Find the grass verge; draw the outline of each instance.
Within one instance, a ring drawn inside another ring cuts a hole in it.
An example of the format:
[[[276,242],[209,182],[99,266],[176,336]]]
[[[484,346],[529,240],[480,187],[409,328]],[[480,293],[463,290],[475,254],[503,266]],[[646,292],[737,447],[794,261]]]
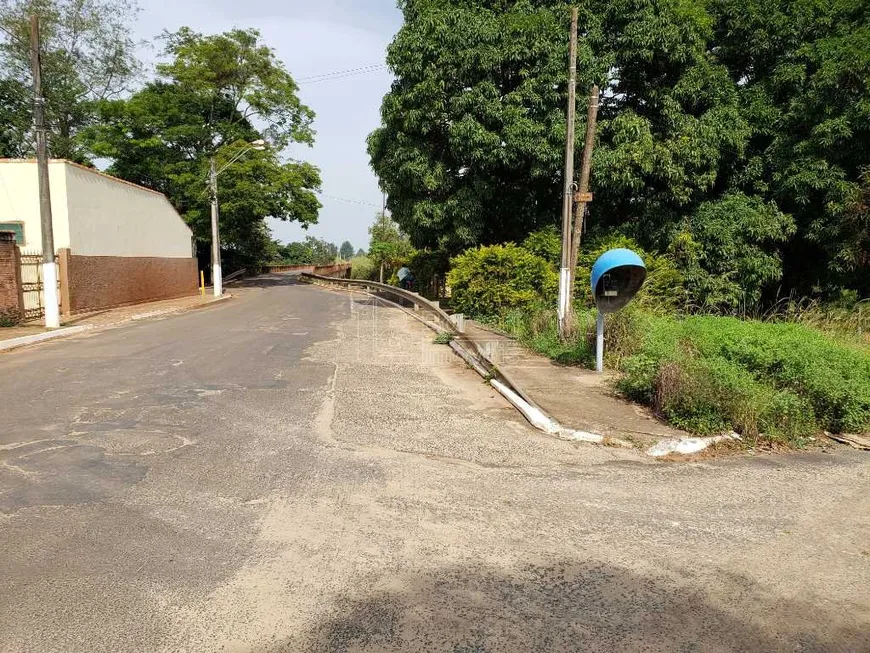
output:
[[[733,430],[754,442],[763,439],[801,447],[811,435],[821,431],[862,433],[870,430],[870,352],[866,347],[839,339],[806,324],[758,321],[716,316],[663,317],[631,308],[607,317],[607,365],[622,372],[616,387],[627,397],[647,405],[671,424],[701,435]],[[536,351],[562,364],[591,366],[594,358],[594,312],[589,310],[577,312],[575,336],[565,341],[559,339],[555,314],[547,309],[509,312],[492,323]]]

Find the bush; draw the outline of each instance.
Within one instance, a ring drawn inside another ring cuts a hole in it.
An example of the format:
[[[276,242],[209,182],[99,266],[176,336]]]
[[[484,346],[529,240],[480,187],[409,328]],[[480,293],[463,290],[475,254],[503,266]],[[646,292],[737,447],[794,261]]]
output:
[[[794,440],[818,430],[861,432],[870,429],[870,355],[861,349],[834,340],[815,330],[798,324],[768,323],[713,316],[697,316],[681,319],[648,316],[636,323],[642,331],[631,353],[625,351],[619,367],[625,373],[618,386],[629,397],[649,404],[672,423],[695,432],[707,433],[730,428],[747,435],[763,435]]]
[[[409,257],[407,265],[416,279],[418,292],[429,298],[437,299],[441,294],[442,289],[450,263],[449,255],[444,250],[417,250]]]
[[[542,301],[554,301],[558,285],[558,275],[546,260],[512,243],[486,246],[468,250],[452,259],[452,268],[448,275],[448,282],[451,287],[453,308],[458,311],[477,317],[498,316],[511,309],[528,308]]]
[[[373,261],[369,258],[365,256],[351,258],[351,278],[362,280],[377,280],[379,270]]]
[[[537,231],[530,233],[522,243],[522,247],[546,260],[555,267],[559,268],[561,264],[561,232],[554,226],[548,226]]]
[[[1,311],[0,312],[0,328],[5,327],[14,327],[20,323],[20,318],[18,315]]]

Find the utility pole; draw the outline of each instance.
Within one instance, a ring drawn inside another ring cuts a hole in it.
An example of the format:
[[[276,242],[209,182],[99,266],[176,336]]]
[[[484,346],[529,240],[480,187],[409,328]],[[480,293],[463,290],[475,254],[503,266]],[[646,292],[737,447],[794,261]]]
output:
[[[562,211],[562,244],[558,307],[559,335],[564,337],[568,332],[572,304],[571,267],[570,259],[572,251],[571,238],[571,222],[573,191],[573,182],[575,127],[576,59],[577,42],[578,8],[572,7],[569,55],[569,75],[567,117],[565,151],[563,204]]]
[[[576,266],[582,234],[584,217],[588,203],[593,199],[588,191],[593,149],[594,145],[599,101],[599,89],[597,85],[593,85],[590,95],[587,116],[587,123],[581,170],[573,229],[573,234],[571,239],[573,252],[570,261],[570,282],[573,286],[575,278]]]
[[[211,200],[212,255],[212,279],[214,296],[218,297],[222,295],[222,277],[220,243],[219,226],[219,213],[217,189],[217,173],[215,159],[213,155],[210,159],[209,181]]]
[[[44,122],[44,99],[42,95],[40,50],[39,17],[34,14],[31,18],[31,33],[30,48],[34,98],[33,120],[36,139],[36,151],[41,229],[43,257],[42,272],[45,324],[46,328],[58,328],[60,324],[58,292],[58,277],[53,236],[53,229],[49,174],[46,130]]]

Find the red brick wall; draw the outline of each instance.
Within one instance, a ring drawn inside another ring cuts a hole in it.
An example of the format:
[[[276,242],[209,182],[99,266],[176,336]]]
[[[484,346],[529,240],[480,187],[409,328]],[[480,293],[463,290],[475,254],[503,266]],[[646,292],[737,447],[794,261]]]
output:
[[[66,284],[64,290],[64,313],[72,313],[196,294],[198,287],[197,259],[192,258],[83,256],[67,254],[61,267],[66,269],[62,284]]]
[[[23,301],[20,274],[20,262],[18,249],[14,240],[14,234],[10,232],[0,232],[0,315],[16,319],[21,319],[23,310]]]

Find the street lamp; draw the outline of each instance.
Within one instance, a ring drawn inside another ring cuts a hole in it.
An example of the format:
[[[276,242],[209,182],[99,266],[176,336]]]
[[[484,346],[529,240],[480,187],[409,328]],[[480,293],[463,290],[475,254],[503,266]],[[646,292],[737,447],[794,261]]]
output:
[[[217,189],[217,177],[243,155],[252,150],[262,151],[266,149],[265,140],[259,139],[251,142],[234,157],[221,168],[217,170],[214,155],[210,159],[210,168],[209,179],[211,199],[212,254],[212,280],[214,292],[214,296],[218,297],[222,295],[222,278],[219,229],[219,213]]]

